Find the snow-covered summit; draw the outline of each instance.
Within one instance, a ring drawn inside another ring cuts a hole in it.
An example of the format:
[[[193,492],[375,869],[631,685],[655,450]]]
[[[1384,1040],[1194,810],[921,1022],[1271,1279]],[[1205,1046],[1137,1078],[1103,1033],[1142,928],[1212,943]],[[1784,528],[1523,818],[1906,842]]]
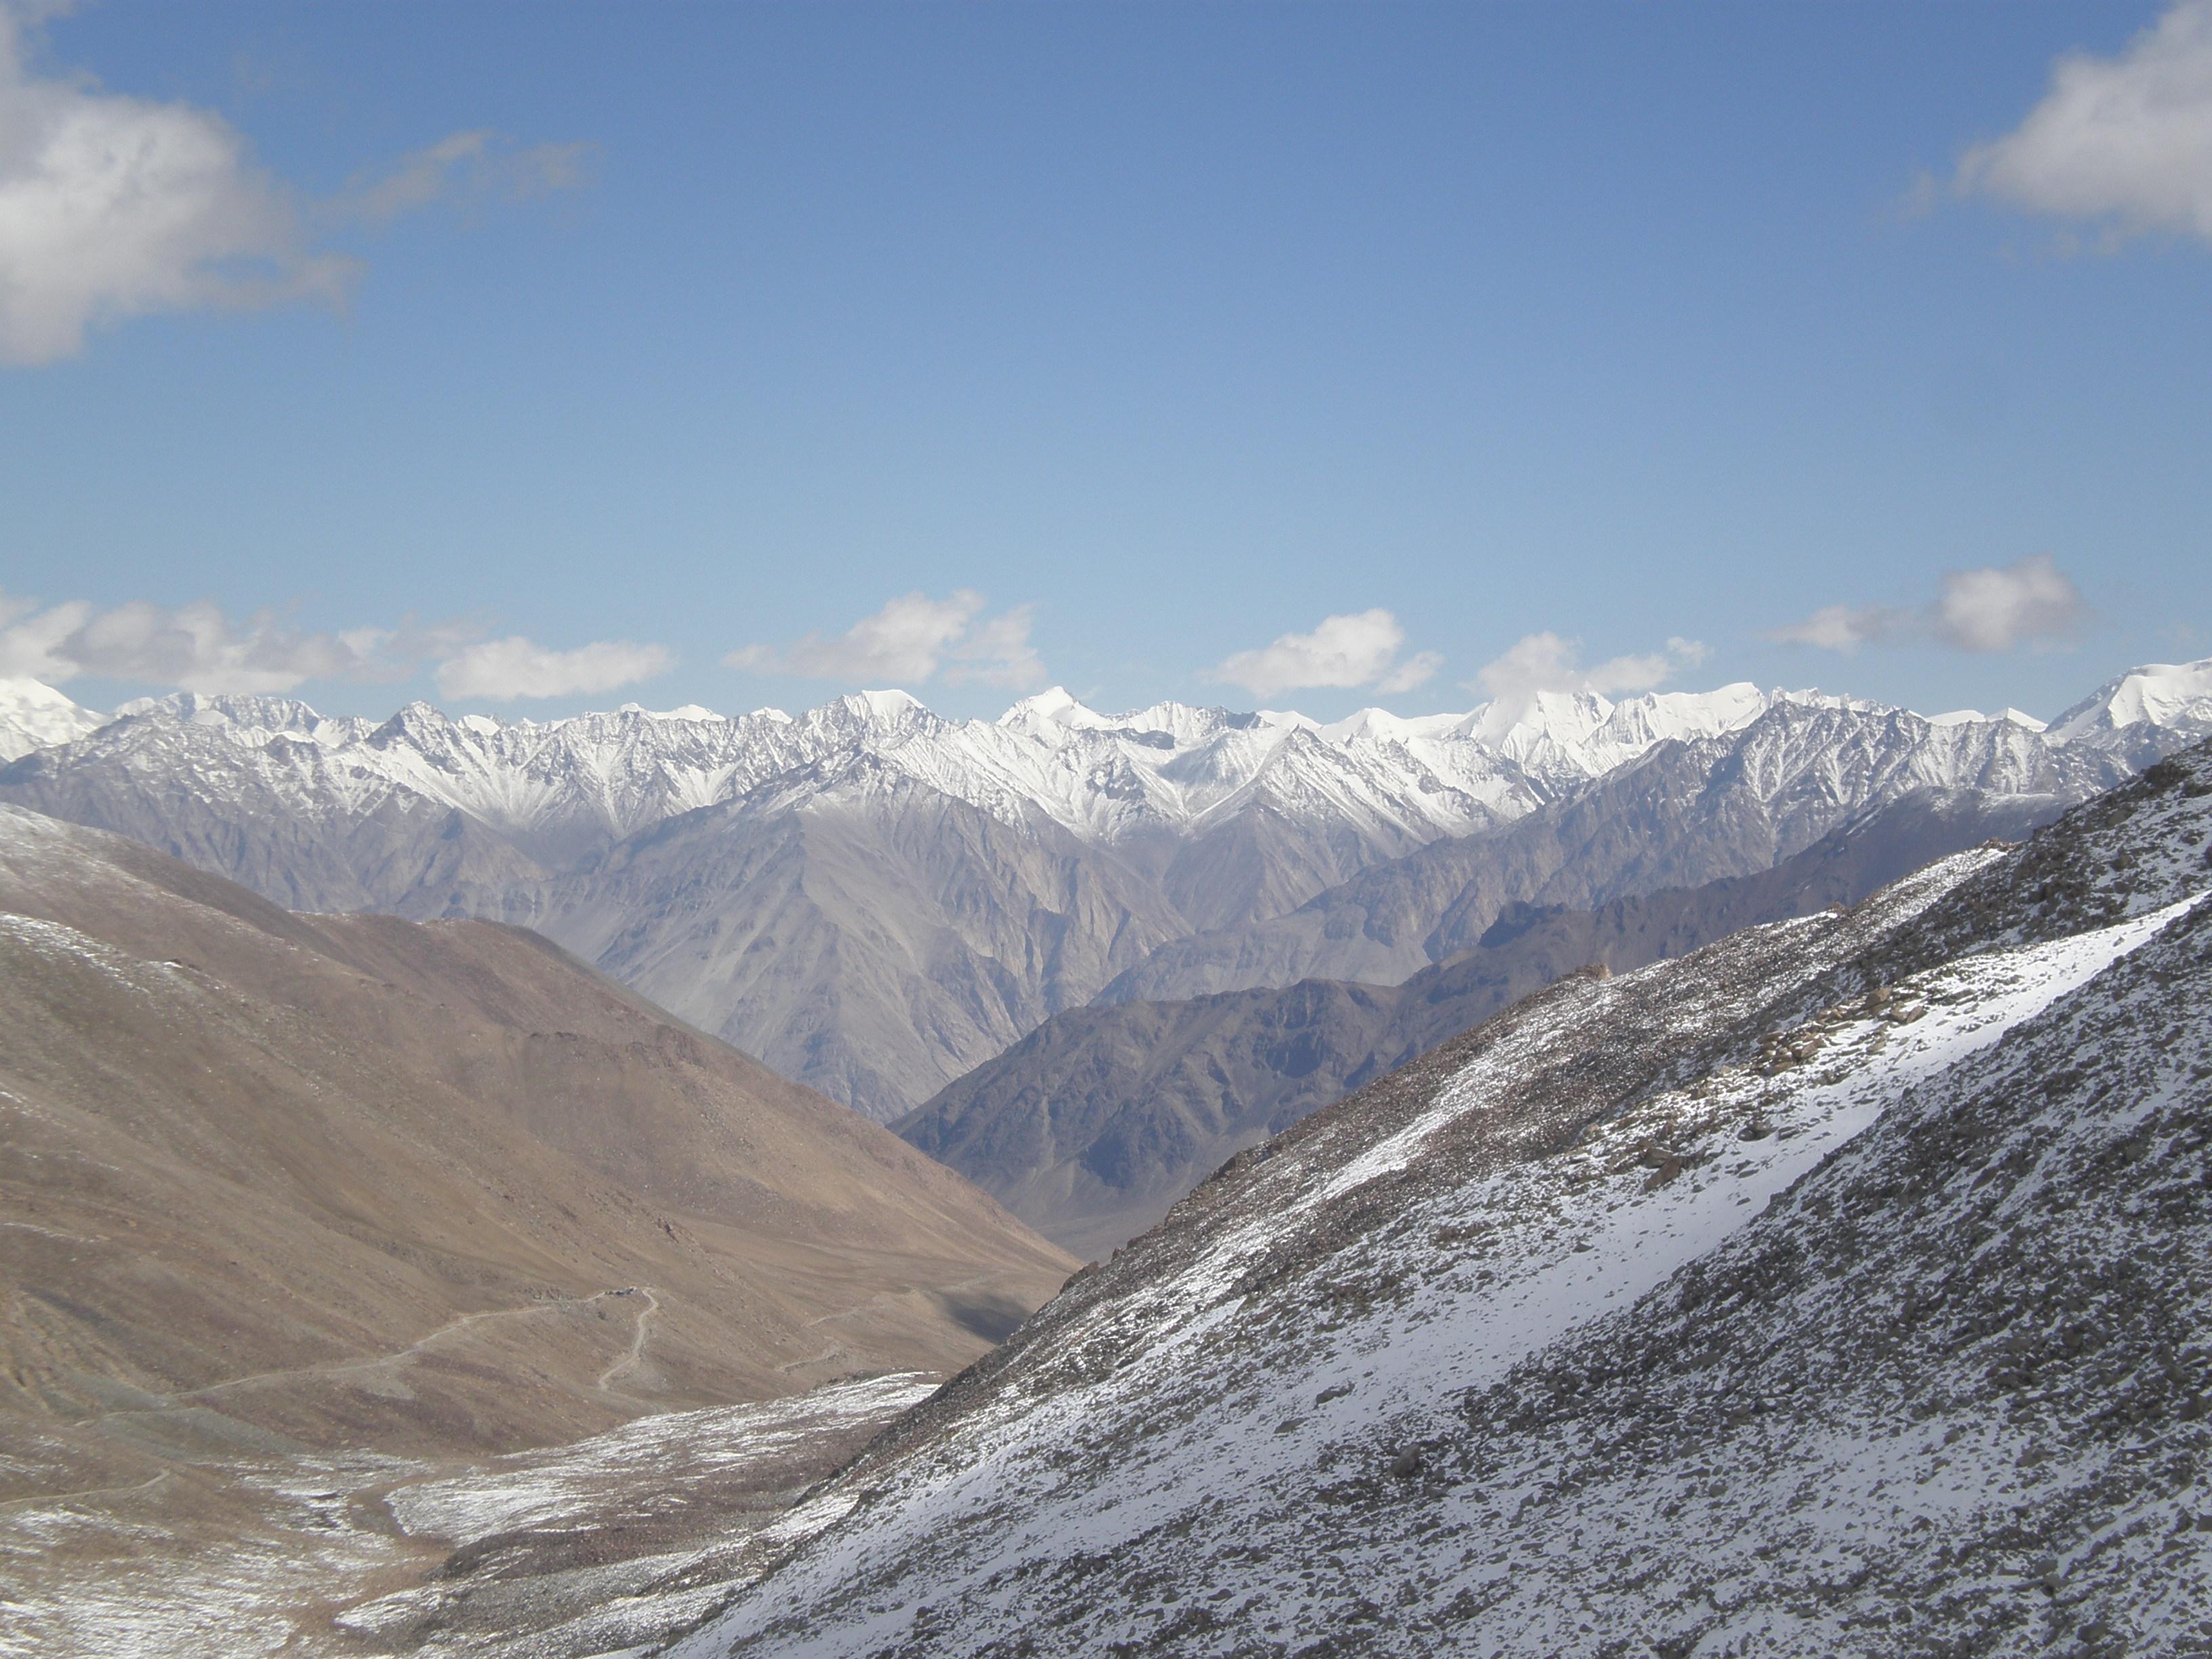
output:
[[[334,723],[299,698],[247,693],[200,693],[180,691],[157,697],[134,699],[118,706],[116,718],[152,719],[263,733],[288,732],[307,735],[331,727]],[[417,702],[409,707],[426,709],[430,706]]]
[[[1941,726],[2002,723],[2019,726],[2030,732],[2041,732],[2049,729],[2047,723],[2012,707],[2008,707],[1994,714],[1987,714],[1973,709],[1960,709],[1927,717],[1931,725]]]
[[[619,705],[614,713],[656,720],[676,721],[714,721],[726,718],[715,711],[697,704],[687,704],[671,710],[650,710],[634,702]]]
[[[35,679],[22,678],[0,678],[0,764],[34,750],[73,741],[103,725],[106,718],[79,706],[62,692]]]
[[[2130,728],[2148,728],[2200,734],[2212,731],[2212,657],[2179,665],[2139,665],[2061,714],[2049,728],[2055,740],[2110,746]]]
[[[1057,686],[1015,702],[996,722],[1001,726],[1046,743],[1056,743],[1071,731],[1098,730],[1113,726],[1115,722],[1084,704],[1063,687]]]
[[[919,698],[902,690],[891,689],[864,691],[849,694],[839,700],[848,708],[870,718],[890,721],[903,720],[917,713],[930,714]]]

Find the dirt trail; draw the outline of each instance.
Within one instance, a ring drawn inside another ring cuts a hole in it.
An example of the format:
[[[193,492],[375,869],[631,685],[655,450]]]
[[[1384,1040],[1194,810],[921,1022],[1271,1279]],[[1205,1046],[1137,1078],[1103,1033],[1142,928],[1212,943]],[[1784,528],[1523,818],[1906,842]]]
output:
[[[106,1486],[52,1494],[35,1494],[0,1501],[0,1510],[33,1505],[59,1505],[74,1500],[102,1496],[125,1495],[148,1491],[170,1478],[170,1471],[163,1471],[143,1481],[136,1484]]]
[[[595,1302],[623,1293],[619,1290],[607,1290],[585,1297],[535,1301],[514,1308],[485,1310],[459,1316],[400,1349],[383,1355],[320,1363],[313,1365],[278,1370],[236,1377],[167,1396],[167,1403],[172,1406],[230,1390],[285,1379],[316,1376],[333,1377],[401,1364],[438,1341],[477,1322],[582,1309]]]
[[[639,1310],[629,1351],[601,1372],[594,1386],[602,1391],[609,1389],[614,1380],[634,1370],[640,1361],[647,1335],[647,1323],[659,1310],[659,1304],[653,1286],[637,1286],[635,1291],[645,1298],[645,1305]]]

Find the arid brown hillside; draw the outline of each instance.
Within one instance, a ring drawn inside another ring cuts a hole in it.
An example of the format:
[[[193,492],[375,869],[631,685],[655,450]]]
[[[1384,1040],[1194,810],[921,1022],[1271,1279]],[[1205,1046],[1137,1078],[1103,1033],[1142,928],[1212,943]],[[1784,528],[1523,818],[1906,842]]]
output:
[[[438,1455],[567,1442],[645,1413],[787,1394],[848,1374],[958,1369],[1054,1291],[1073,1264],[975,1189],[877,1127],[659,1012],[532,934],[491,924],[299,916],[121,838],[0,806],[0,1501],[153,1479],[203,1458],[311,1446]]]

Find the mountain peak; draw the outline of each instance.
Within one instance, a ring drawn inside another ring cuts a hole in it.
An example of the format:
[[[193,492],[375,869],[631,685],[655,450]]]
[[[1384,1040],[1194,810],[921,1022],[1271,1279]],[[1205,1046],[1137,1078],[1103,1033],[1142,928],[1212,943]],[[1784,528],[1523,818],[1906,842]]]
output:
[[[1078,700],[1065,687],[1056,686],[1014,702],[995,722],[999,726],[1049,741],[1071,730],[1103,730],[1116,724]]]
[[[1540,690],[1498,698],[1476,713],[1474,736],[1518,762],[1548,744],[1571,748],[1580,746],[1611,714],[1614,705],[1601,694],[1587,690],[1572,691]]]
[[[323,715],[307,703],[295,698],[266,694],[178,691],[156,698],[141,698],[123,703],[117,708],[116,717],[165,715],[180,724],[234,726],[252,731],[309,732],[323,722]]]
[[[2149,664],[2135,666],[2060,714],[2051,725],[2054,739],[2063,742],[2112,732],[2134,725],[2148,725],[2163,729],[2212,730],[2212,657],[2183,664]]]
[[[925,707],[913,694],[901,690],[865,690],[848,695],[845,700],[848,703],[865,707],[869,712],[896,718]]]
[[[934,720],[936,717],[918,698],[902,690],[867,690],[842,695],[809,714],[808,719],[817,721],[827,716],[833,726],[840,718],[872,728],[902,728],[912,726],[917,720]]]
[[[2042,732],[2048,729],[2045,723],[2014,708],[2008,706],[1995,714],[1987,714],[1971,708],[1956,710],[1927,717],[1930,725],[1942,726],[1977,724],[2010,724],[2034,732]]]
[[[388,719],[373,735],[372,741],[385,740],[433,730],[450,729],[458,724],[434,705],[424,700],[417,699],[406,704]]]
[[[37,749],[74,740],[104,725],[106,718],[76,704],[67,695],[40,681],[26,678],[0,678],[0,764]]]

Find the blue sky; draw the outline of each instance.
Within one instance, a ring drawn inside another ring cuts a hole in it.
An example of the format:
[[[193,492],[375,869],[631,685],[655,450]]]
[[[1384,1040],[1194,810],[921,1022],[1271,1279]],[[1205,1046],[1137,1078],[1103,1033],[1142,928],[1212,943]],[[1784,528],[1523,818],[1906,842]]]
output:
[[[947,713],[988,713],[1051,681],[1110,708],[1170,697],[1306,708],[1447,708],[1529,684],[1818,684],[1918,706],[2055,708],[2130,664],[2212,652],[2212,5],[1499,6],[194,5],[102,0],[46,16],[11,8],[0,109],[0,672],[40,672],[94,706],[177,684],[292,690],[331,710],[381,714],[408,697],[541,717],[617,702],[800,707],[860,684],[902,684]]]

